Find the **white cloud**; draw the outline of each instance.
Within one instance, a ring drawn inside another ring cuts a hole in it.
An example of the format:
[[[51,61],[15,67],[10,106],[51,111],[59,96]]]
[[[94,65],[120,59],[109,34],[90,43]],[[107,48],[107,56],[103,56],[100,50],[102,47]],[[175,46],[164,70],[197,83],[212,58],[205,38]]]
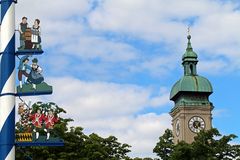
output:
[[[198,66],[199,72],[201,72],[213,74],[218,74],[222,72],[227,73],[225,72],[229,72],[232,68],[229,68],[229,66],[227,62],[223,60],[219,59],[215,59],[217,60],[210,60],[200,61]]]
[[[167,65],[161,60],[158,61],[154,59],[162,59],[161,55],[147,59],[148,53],[141,53],[141,47],[124,41],[128,37],[133,37],[139,40],[144,40],[155,43],[164,43],[166,50],[169,54],[169,58],[173,59],[178,54],[182,54],[186,44],[186,29],[188,24],[192,22],[191,29],[193,46],[200,56],[210,59],[209,61],[220,56],[224,57],[228,60],[226,64],[230,66],[229,72],[240,68],[238,60],[240,56],[238,48],[240,42],[238,29],[240,25],[239,21],[240,13],[236,8],[240,5],[231,0],[227,2],[206,0],[199,1],[187,0],[180,1],[172,0],[168,1],[160,0],[117,0],[119,1],[103,0],[92,1],[86,0],[72,0],[71,3],[61,0],[57,1],[37,0],[33,1],[29,0],[19,2],[16,6],[17,24],[19,23],[22,16],[28,16],[30,25],[35,18],[40,18],[43,32],[43,46],[51,49],[60,54],[75,56],[82,60],[96,59],[100,59],[100,64],[106,67],[105,61],[109,62],[113,62],[117,65],[108,64],[115,67],[119,66],[118,62],[126,62],[124,72],[127,74],[126,68],[138,73],[149,72],[151,76],[162,75],[174,69],[176,65]],[[118,39],[114,40],[106,36],[105,33],[114,33]],[[220,67],[216,67],[215,73],[221,73]],[[129,61],[133,61],[135,65],[129,64]],[[176,60],[171,63],[176,63]]]
[[[121,143],[126,143],[132,146],[130,156],[154,156],[152,150],[158,140],[158,137],[163,133],[165,129],[171,127],[170,124],[171,119],[168,113],[164,113],[159,115],[155,113],[150,113],[138,114],[138,112],[143,110],[144,108],[149,107],[161,108],[169,104],[168,89],[164,87],[160,88],[158,93],[153,95],[153,91],[151,87],[144,87],[128,84],[121,84],[102,82],[89,82],[83,81],[70,77],[55,78],[57,77],[45,79],[49,84],[53,85],[53,94],[49,96],[35,97],[23,97],[23,100],[27,103],[30,98],[32,103],[39,101],[47,102],[51,101],[56,103],[67,111],[66,115],[62,114],[61,116],[68,118],[72,118],[75,120],[70,125],[85,127],[85,133],[89,134],[94,132],[102,136],[106,137],[110,135],[113,135],[117,137]],[[17,103],[21,101],[18,99]]]
[[[169,98],[169,92],[167,92],[160,97],[156,97],[152,98],[150,104],[152,105],[150,106],[157,107],[160,105],[164,105],[170,103]]]
[[[226,117],[230,117],[229,112],[228,114],[228,110],[224,109],[214,109],[212,113],[213,117],[216,118]]]
[[[178,62],[179,61],[175,58],[176,56],[176,54],[172,54],[168,55],[168,54],[163,55],[159,54],[158,56],[154,56],[149,58],[145,58],[145,59],[141,61],[137,61],[139,62],[135,64],[129,66],[129,70],[133,72],[143,72],[145,71],[151,74],[152,76],[157,77],[161,77],[161,79],[164,75],[168,75],[172,72],[168,72],[176,67],[176,62]],[[180,59],[180,56],[179,57]]]
[[[44,54],[43,63],[44,73],[61,76],[76,76],[72,77],[50,78],[48,82],[54,86],[53,96],[43,97],[44,100],[54,101],[66,109],[68,113],[66,117],[70,116],[76,121],[72,124],[83,126],[87,132],[95,132],[105,136],[112,134],[119,137],[121,141],[132,144],[133,156],[150,155],[157,139],[170,124],[170,116],[166,114],[145,113],[138,114],[147,107],[158,108],[169,104],[168,90],[153,94],[152,87],[144,87],[132,84],[125,84],[112,83],[111,79],[116,82],[118,78],[124,79],[135,73],[147,73],[154,77],[162,78],[167,73],[172,73],[179,62],[186,46],[186,27],[192,20],[191,31],[193,48],[203,60],[199,64],[199,71],[213,74],[240,69],[239,56],[239,48],[240,42],[238,29],[240,24],[238,20],[240,14],[233,2],[228,2],[205,0],[200,1],[188,0],[179,1],[175,0],[130,0],[99,0],[95,9],[91,9],[94,1],[84,0],[73,0],[69,1],[63,0],[56,1],[42,0],[25,0],[19,2],[16,7],[17,24],[23,16],[28,16],[30,26],[35,18],[41,19],[43,46],[48,52]],[[152,45],[159,45],[159,50],[149,53],[144,47],[151,49]],[[79,80],[75,77],[83,77],[88,80],[93,75],[94,82]],[[132,42],[135,40],[143,42],[145,46]],[[100,61],[96,64],[91,63],[92,60]],[[107,33],[113,34],[113,38],[105,34]],[[128,83],[129,79],[121,81]],[[100,79],[108,81],[103,83]]]
[[[162,20],[166,17],[162,16],[162,12],[163,14],[161,7],[164,2],[155,0],[151,1],[141,0],[134,0],[130,1],[124,0],[119,1],[102,1],[101,5],[95,10],[89,14],[89,20],[90,26],[94,29],[105,31],[121,32],[129,34],[137,37],[144,38],[148,40],[153,40],[158,41],[176,37],[166,36],[172,34],[171,30],[175,30],[180,27],[182,30],[184,27],[184,25],[178,23]]]
[[[138,59],[137,51],[138,50],[133,47],[125,43],[111,41],[104,38],[103,37],[79,36],[76,41],[75,43],[67,44],[63,46],[62,45],[59,49],[60,53],[64,53],[70,55],[74,55],[84,60],[89,59],[94,59],[98,58],[104,61],[113,62],[119,62],[123,61],[124,62]]]
[[[74,41],[73,37],[79,37],[84,29],[83,23],[84,19],[84,15],[89,11],[91,7],[91,3],[87,0],[72,0],[71,3],[68,3],[64,0],[53,1],[43,0],[35,0],[34,2],[30,0],[20,1],[16,6],[16,22],[17,26],[21,21],[22,16],[28,16],[28,23],[30,27],[32,26],[34,21],[36,18],[40,19],[40,23],[42,34],[43,43],[44,47],[51,47]],[[31,4],[31,7],[28,5]]]
[[[106,0],[101,3],[98,8],[89,14],[89,20],[91,28],[101,31],[110,31],[118,33],[124,33],[127,35],[131,35],[137,38],[155,42],[163,42],[169,46],[174,46],[179,49],[183,47],[186,40],[185,38],[187,26],[192,22],[191,32],[194,38],[193,39],[195,50],[200,51],[201,56],[217,58],[215,57],[223,56],[230,61],[226,64],[231,66],[231,71],[240,68],[235,65],[240,56],[239,49],[240,42],[238,29],[240,25],[239,21],[240,13],[236,8],[240,5],[233,2],[213,1],[207,0],[197,1],[189,0],[179,1],[173,0],[167,1],[151,0],[153,1],[141,0],[137,0],[127,1],[129,0],[114,1]],[[220,68],[215,71],[220,73]]]
[[[53,84],[54,90],[54,96],[50,99],[59,103],[65,107],[65,105],[69,114],[75,117],[81,117],[81,119],[95,118],[99,118],[107,116],[112,116],[110,117],[125,115],[131,115],[147,107],[151,107],[152,103],[154,107],[160,107],[168,104],[166,93],[152,96],[152,92],[150,88],[145,88],[135,85],[125,84],[121,84],[102,82],[90,82],[82,81],[74,78],[66,77],[64,78],[51,78],[48,84]]]
[[[130,1],[126,0],[116,1],[106,0],[101,3],[97,9],[90,13],[89,18],[90,25],[95,29],[106,31],[123,32],[137,36],[137,37],[146,38],[149,40],[161,40],[169,42],[170,41],[176,42],[176,40],[182,39],[181,37],[185,34],[186,26],[186,19],[197,18],[201,19],[210,14],[217,13],[222,13],[231,11],[234,9],[234,5],[230,3],[226,4],[221,4],[216,1],[211,1],[207,0],[199,1],[188,0],[180,1],[172,0],[168,1],[160,0],[154,0],[150,1],[146,0],[134,0]]]
[[[63,0],[54,1],[52,0],[51,1],[47,0],[33,0],[35,1],[29,0],[25,0],[23,1],[19,1],[16,6],[16,13],[17,17],[16,18],[20,20],[23,16],[26,16],[33,20],[36,18],[39,18],[44,20],[48,19],[53,20],[59,19],[63,20],[67,18],[71,18],[74,16],[79,16],[84,15],[91,9],[91,5],[90,1],[86,0],[71,0],[71,2]]]
[[[85,128],[85,132],[90,133],[94,132],[103,136],[115,135],[123,143],[127,143],[133,146],[131,156],[153,156],[152,150],[158,140],[158,137],[163,133],[165,129],[171,127],[170,116],[166,113],[158,115],[154,113],[149,113],[139,114],[137,113],[147,107],[156,107],[160,108],[169,104],[166,88],[161,88],[158,95],[152,96],[152,91],[151,87],[144,88],[136,85],[126,84],[121,84],[102,82],[87,82],[69,77],[63,78],[52,78],[48,79],[49,84],[52,84],[54,91],[52,96],[43,97],[43,101],[51,101],[55,102],[67,111],[67,115],[63,115],[61,116],[73,118],[74,122],[70,124],[77,126],[81,126]]]
[[[152,151],[158,141],[159,136],[163,134],[165,129],[171,128],[171,119],[169,115],[164,113],[165,114],[158,115],[154,113],[149,113],[147,114],[139,115],[136,117],[120,117],[110,118],[106,117],[105,119],[97,119],[90,121],[84,121],[81,123],[87,126],[87,130],[93,131],[103,136],[109,136],[109,132],[115,136],[118,137],[120,142],[129,144],[132,146],[130,156],[135,157],[155,157]]]
[[[22,15],[29,17],[28,20],[30,26],[32,25],[35,18],[41,19],[43,46],[49,48],[54,47],[55,51],[62,54],[75,55],[83,59],[88,59],[99,58],[108,61],[128,61],[136,58],[136,54],[137,50],[133,47],[125,43],[114,41],[108,40],[102,36],[94,35],[94,32],[90,33],[92,30],[88,30],[84,18],[90,10],[93,4],[87,0],[74,0],[70,3],[66,3],[66,1],[62,0],[56,2],[54,1],[37,0],[33,2],[29,0],[19,3],[16,8],[16,12],[20,13],[16,18],[16,24],[20,23]],[[30,8],[28,4],[33,4]]]
[[[224,56],[232,60],[240,56],[238,49],[237,49],[240,44],[240,39],[238,38],[240,35],[238,31],[240,24],[238,20],[240,17],[240,12],[232,10],[233,11],[225,12],[220,12],[220,11],[214,14],[211,14],[201,18],[195,25],[193,29],[193,33],[198,33],[197,36],[194,36],[194,44],[197,48],[209,53],[208,57]]]

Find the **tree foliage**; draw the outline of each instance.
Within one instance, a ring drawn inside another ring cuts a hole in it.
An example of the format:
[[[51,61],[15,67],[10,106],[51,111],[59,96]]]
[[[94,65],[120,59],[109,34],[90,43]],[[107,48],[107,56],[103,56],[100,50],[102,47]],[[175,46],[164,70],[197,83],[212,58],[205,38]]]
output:
[[[64,140],[64,147],[16,147],[16,160],[32,160],[30,159],[39,160],[65,160],[69,159],[74,160],[114,160],[125,159],[129,158],[125,155],[129,152],[130,145],[126,144],[121,144],[116,137],[112,136],[105,138],[101,137],[94,133],[87,135],[83,133],[83,127],[72,127],[68,128],[68,123],[73,119],[61,119],[61,123],[56,124],[53,131],[56,134],[62,139]]]
[[[118,142],[116,137],[112,136],[106,137],[108,138],[103,138],[98,135],[94,133],[88,136],[83,133],[83,128],[79,127],[71,127],[69,131],[68,129],[63,135],[65,145],[62,147],[32,147],[22,148],[18,147],[16,150],[16,159],[22,160],[28,155],[35,160],[65,160],[69,159],[76,160],[115,160],[124,159],[128,156],[125,155],[130,151],[129,148],[130,146],[127,144],[122,144]]]
[[[157,154],[158,156],[162,158],[162,160],[167,160],[169,159],[171,154],[173,150],[174,145],[173,140],[173,134],[171,130],[169,129],[167,129],[163,135],[159,138],[159,142],[157,142],[157,144],[153,150],[153,152]]]
[[[131,158],[129,159],[125,159],[128,160],[155,160],[157,159],[148,158],[150,157],[142,158],[137,157],[132,159]]]
[[[163,159],[174,160],[225,160],[240,159],[240,146],[238,145],[232,145],[228,142],[231,142],[236,136],[232,134],[228,135],[224,135],[222,136],[217,129],[214,128],[206,131],[202,131],[194,138],[194,142],[192,144],[188,144],[184,142],[181,142],[175,145],[172,142],[173,136],[169,130],[168,128],[163,135],[159,139],[159,141],[154,149],[154,151],[157,155]]]
[[[64,140],[64,147],[16,147],[16,160],[65,160],[69,159],[74,160],[122,160],[120,159],[129,160],[154,160],[151,158],[131,158],[126,155],[130,152],[130,145],[120,143],[115,136],[111,136],[104,138],[95,133],[88,135],[84,134],[82,127],[68,127],[68,123],[74,120],[70,119],[66,119],[60,118],[60,123],[56,124],[53,130],[54,133]],[[228,135],[221,135],[218,130],[214,128],[206,131],[202,131],[194,138],[195,140],[192,144],[188,144],[184,142],[179,142],[176,146],[173,142],[173,134],[171,130],[167,129],[163,135],[159,139],[159,140],[153,150],[162,160],[225,160],[240,159],[240,145],[231,145],[230,143],[236,136],[232,134]],[[59,108],[58,112],[66,112],[61,108]],[[18,124],[16,127],[18,133]]]

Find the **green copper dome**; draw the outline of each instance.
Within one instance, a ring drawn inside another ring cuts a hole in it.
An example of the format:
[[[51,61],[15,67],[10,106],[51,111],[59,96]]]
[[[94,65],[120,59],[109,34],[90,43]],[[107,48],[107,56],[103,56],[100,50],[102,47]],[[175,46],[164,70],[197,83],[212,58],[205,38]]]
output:
[[[207,93],[211,94],[213,91],[212,86],[208,79],[205,78],[201,76],[183,76],[181,79],[176,82],[172,88],[170,95],[170,99],[172,100],[179,92],[198,92]]]
[[[184,68],[184,75],[180,80],[176,82],[172,88],[170,95],[170,99],[173,100],[174,100],[176,95],[181,92],[190,92],[207,93],[209,96],[213,91],[212,86],[208,79],[205,78],[201,76],[197,75],[197,64],[198,60],[197,57],[198,57],[196,53],[194,52],[190,41],[191,37],[192,36],[188,35],[188,43],[186,51],[182,57],[182,64]]]

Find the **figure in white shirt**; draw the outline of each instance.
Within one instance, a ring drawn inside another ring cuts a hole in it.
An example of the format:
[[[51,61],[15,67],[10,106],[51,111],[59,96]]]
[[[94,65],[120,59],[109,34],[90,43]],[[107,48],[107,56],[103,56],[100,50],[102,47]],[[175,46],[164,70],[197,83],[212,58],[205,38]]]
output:
[[[39,23],[40,25],[40,21],[39,19],[35,19],[34,24],[34,26],[33,24],[31,31],[32,29],[32,34],[31,39],[32,45],[33,43],[32,49],[38,49],[40,50],[41,48],[41,44],[40,46],[41,41],[41,37],[40,35],[41,31],[40,27]]]

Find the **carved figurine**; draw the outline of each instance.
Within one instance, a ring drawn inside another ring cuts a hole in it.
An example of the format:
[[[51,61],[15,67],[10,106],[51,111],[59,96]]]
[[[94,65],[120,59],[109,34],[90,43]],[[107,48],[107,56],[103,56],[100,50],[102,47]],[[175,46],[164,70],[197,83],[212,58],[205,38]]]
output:
[[[22,88],[22,75],[23,75],[26,77],[25,82],[29,76],[29,73],[28,75],[27,70],[31,70],[31,67],[28,65],[29,59],[28,57],[30,56],[23,56],[20,60],[20,62],[18,68],[18,79],[20,84],[20,88]]]
[[[58,107],[55,103],[51,102],[47,103],[37,102],[30,106],[31,102],[30,101],[27,105],[23,100],[21,101],[23,102],[19,103],[18,112],[20,118],[16,125],[17,132],[18,134],[18,141],[25,141],[29,135],[30,140],[28,141],[34,142],[34,140],[40,143],[42,143],[62,142],[62,141],[58,135],[53,132],[54,129],[56,125],[56,123],[62,123],[59,115],[61,112],[65,112],[62,108]],[[25,132],[28,136],[24,136],[23,136]],[[41,135],[45,133],[47,134],[45,135]],[[19,138],[20,137],[24,138],[23,139]],[[34,136],[31,135],[36,135]]]
[[[28,29],[27,17],[22,17],[22,21],[19,25],[18,31],[20,32],[20,47],[17,49],[25,49],[25,41],[26,39],[25,34],[27,27]]]
[[[36,49],[41,50],[41,44],[40,46],[41,41],[41,37],[40,35],[41,31],[40,24],[39,26],[40,22],[40,21],[39,19],[35,19],[34,24],[31,29],[32,29],[32,34],[31,39],[32,45],[33,43],[32,49]]]
[[[45,80],[44,79],[41,73],[42,73],[42,69],[38,64],[38,60],[39,59],[35,58],[32,60],[31,71],[30,73],[27,81],[33,85],[33,89],[37,90],[36,89],[36,85],[41,83]]]
[[[39,95],[47,94],[51,94],[52,92],[52,86],[48,85],[45,81],[44,83],[44,78],[42,74],[43,70],[38,64],[38,60],[37,58],[33,58],[32,60],[32,64],[29,66],[28,64],[29,60],[28,56],[24,56],[20,59],[19,68],[18,66],[19,71],[18,72],[19,86],[17,86],[17,94],[20,96]],[[22,79],[23,74],[26,77],[24,83],[22,81],[23,77]]]
[[[39,108],[38,108],[36,113],[32,114],[30,114],[30,119],[32,120],[33,128],[34,128],[33,131],[34,132],[36,133],[36,140],[38,140],[39,136],[39,131],[42,127],[42,124],[45,117],[44,118],[44,114],[41,113],[41,109]]]
[[[50,131],[54,128],[55,122],[56,124],[59,120],[59,118],[58,118],[59,116],[55,116],[55,115],[52,110],[49,110],[46,116],[45,117],[45,127],[44,131],[47,132],[47,136],[46,140],[49,140],[50,135]]]

